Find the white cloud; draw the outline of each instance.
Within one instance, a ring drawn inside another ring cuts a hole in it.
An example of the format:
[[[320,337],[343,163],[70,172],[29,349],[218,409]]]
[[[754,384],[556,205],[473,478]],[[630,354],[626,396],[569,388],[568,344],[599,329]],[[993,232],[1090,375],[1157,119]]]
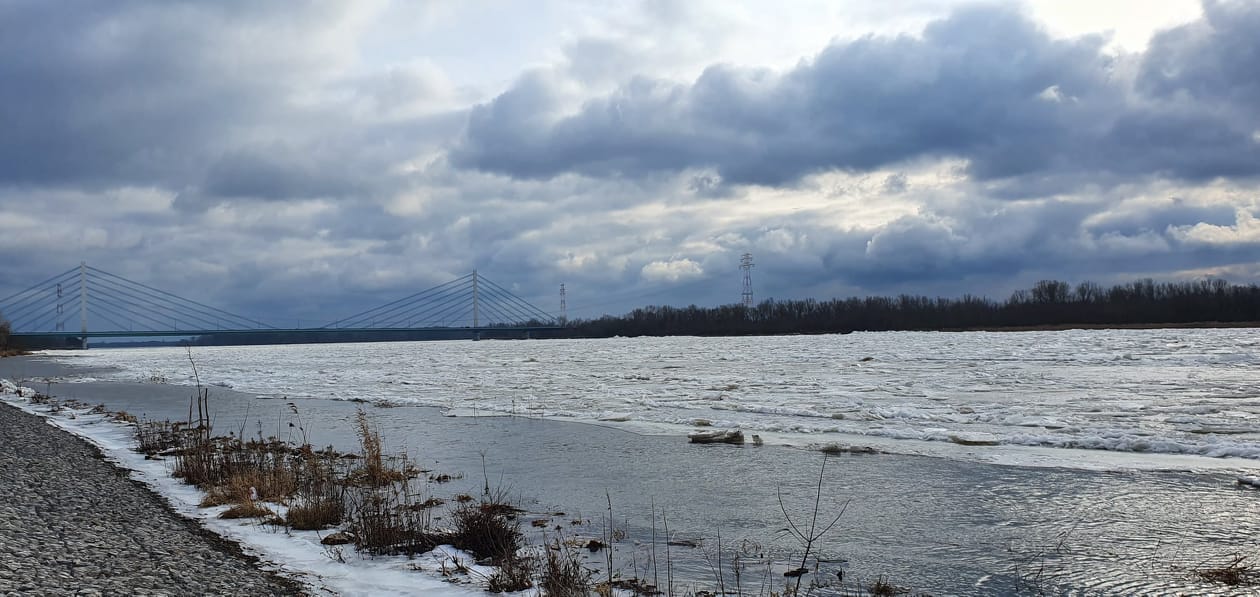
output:
[[[704,275],[704,270],[697,262],[686,258],[668,261],[654,261],[644,266],[641,270],[641,276],[646,280],[656,282],[674,282],[698,278]]]
[[[1209,224],[1201,222],[1190,226],[1170,226],[1168,230],[1170,236],[1184,242],[1195,244],[1220,245],[1227,245],[1243,243],[1255,243],[1260,242],[1260,221],[1250,212],[1244,209],[1239,209],[1236,213],[1236,220],[1234,225],[1230,226]]]

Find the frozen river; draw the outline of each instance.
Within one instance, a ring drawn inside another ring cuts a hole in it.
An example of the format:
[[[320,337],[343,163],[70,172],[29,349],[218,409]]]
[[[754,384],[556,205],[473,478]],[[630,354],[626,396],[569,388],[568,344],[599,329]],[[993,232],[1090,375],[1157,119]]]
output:
[[[456,415],[513,414],[609,424],[649,433],[682,434],[698,425],[743,429],[780,444],[858,443],[893,452],[939,455],[1001,462],[1112,467],[1159,463],[1158,454],[1246,460],[1242,467],[1260,464],[1260,332],[1249,329],[1212,330],[1105,330],[1010,333],[860,333],[841,335],[721,338],[690,337],[583,340],[386,343],[193,348],[203,382],[253,394],[334,400],[362,400],[437,407]],[[192,383],[192,369],[184,349],[150,348],[52,353],[65,362],[107,368],[95,377],[113,381]],[[1018,447],[1081,449],[1108,454],[1066,455]]]

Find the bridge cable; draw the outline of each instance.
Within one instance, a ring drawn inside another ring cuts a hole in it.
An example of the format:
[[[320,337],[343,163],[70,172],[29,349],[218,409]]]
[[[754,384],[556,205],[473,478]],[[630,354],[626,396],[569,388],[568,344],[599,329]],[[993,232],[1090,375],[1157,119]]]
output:
[[[70,274],[76,273],[80,268],[76,267],[54,276],[50,278],[18,292],[0,299],[0,304],[4,304],[18,296],[33,290],[42,288],[47,284],[51,283],[61,278],[66,277]]]
[[[510,301],[520,306],[528,312],[534,313],[541,316],[545,320],[553,320],[554,317],[517,296],[510,291],[489,279],[485,279],[489,286],[505,294]]]
[[[354,327],[347,322],[360,322],[364,320],[370,320],[377,317],[383,317],[418,301],[425,295],[444,292],[445,287],[453,286],[469,278],[471,273],[461,277],[416,293],[341,319],[321,327]]]
[[[521,311],[512,304],[496,294],[488,287],[484,293],[486,297],[497,300],[484,301],[480,302],[481,308],[492,312],[498,319],[500,324],[524,323],[532,318],[527,315],[523,317]]]
[[[156,332],[162,331],[168,327],[166,321],[157,318],[142,311],[138,311],[129,305],[116,303],[109,297],[96,296],[93,301],[89,302],[88,311],[92,312],[94,303],[100,303],[113,309],[114,315],[124,315],[127,320],[134,325],[138,323],[150,327],[140,330]],[[116,330],[113,331],[137,331],[133,328]],[[145,323],[140,320],[147,320],[153,323]]]
[[[88,270],[96,272],[160,294],[165,296],[170,297],[174,300],[186,302],[231,318],[252,323],[261,327],[248,329],[275,329],[273,326],[251,318],[239,315],[161,290],[99,269],[91,266],[86,266]]]
[[[422,313],[437,306],[444,305],[458,297],[471,294],[471,284],[461,279],[461,286],[445,288],[432,296],[428,296],[421,300],[415,300],[403,305],[398,305],[388,311],[377,314],[377,321],[388,323],[414,320]]]
[[[405,316],[408,321],[414,321],[435,324],[439,323],[438,318],[446,315],[455,310],[455,312],[472,298],[472,288],[468,287],[425,303],[416,305],[401,315]],[[439,325],[429,325],[421,327],[443,327]]]
[[[29,295],[8,303],[9,306],[5,308],[4,314],[11,322],[21,318],[28,312],[47,304],[46,301],[51,298],[55,301],[55,293],[57,284],[72,284],[71,288],[77,292],[77,279],[67,277],[63,274],[52,278],[40,284],[10,296],[7,300],[20,295]],[[53,296],[43,296],[44,291]],[[63,288],[63,293],[67,290]]]
[[[123,282],[120,282],[91,273],[92,280],[103,285],[108,284],[102,291],[114,293],[125,302],[141,302],[160,311],[176,320],[175,315],[190,320],[196,320],[209,325],[211,329],[226,327],[222,324],[225,320],[231,325],[240,326],[246,329],[257,329],[247,324],[254,320],[212,308],[204,309],[190,306],[174,301],[148,289],[143,285],[131,282],[118,276],[112,276]],[[194,301],[183,300],[191,304],[200,305]]]
[[[102,287],[98,287],[99,292],[118,298],[121,302],[150,307],[154,310],[163,312],[163,314],[174,319],[182,318],[191,322],[199,322],[206,325],[206,329],[217,329],[225,327],[222,323],[223,318],[216,317],[214,313],[194,310],[184,306],[167,302],[161,302],[162,298],[147,294],[142,294],[138,291],[120,286],[111,280],[100,278],[92,278],[93,281],[100,283]]]
[[[6,315],[10,322],[12,329],[21,329],[26,326],[26,322],[30,321],[32,326],[43,321],[47,317],[46,310],[51,309],[55,312],[60,300],[55,295],[50,299],[42,298],[37,302],[30,302],[10,311]],[[49,289],[52,293],[56,289]]]

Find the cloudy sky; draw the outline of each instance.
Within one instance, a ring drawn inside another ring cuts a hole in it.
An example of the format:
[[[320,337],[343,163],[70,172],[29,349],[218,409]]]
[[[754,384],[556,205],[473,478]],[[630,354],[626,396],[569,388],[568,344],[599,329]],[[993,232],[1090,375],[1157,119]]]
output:
[[[597,1],[84,1],[0,0],[0,297],[86,261],[95,267],[269,321],[336,317],[449,280],[474,269],[548,310],[557,311],[559,284],[568,286],[569,317],[589,317],[646,304],[723,304],[740,300],[739,254],[752,252],[757,299],[910,293],[953,296],[967,292],[999,297],[1042,278],[1103,282],[1219,276],[1244,284],[1260,280],[1260,0],[1040,0],[982,3],[949,0]]]

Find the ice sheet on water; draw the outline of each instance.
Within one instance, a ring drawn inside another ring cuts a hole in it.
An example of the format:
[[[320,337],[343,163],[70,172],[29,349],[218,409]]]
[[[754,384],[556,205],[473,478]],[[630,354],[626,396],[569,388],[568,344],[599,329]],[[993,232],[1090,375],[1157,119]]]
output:
[[[593,340],[390,343],[195,348],[193,354],[204,382],[253,393],[337,400],[357,399],[438,407],[455,412],[526,414],[614,424],[681,435],[698,418],[741,429],[806,437],[834,433],[951,443],[950,435],[985,434],[1001,446],[1033,446],[1260,459],[1260,445],[1252,435],[1211,431],[1260,428],[1255,388],[1260,375],[1260,348],[1251,329],[1214,330],[1086,330],[1016,333],[858,333],[846,335],[731,338],[620,338]],[[183,383],[192,381],[187,352],[172,347],[50,353],[78,364],[109,368],[92,375],[130,381],[143,376]]]

